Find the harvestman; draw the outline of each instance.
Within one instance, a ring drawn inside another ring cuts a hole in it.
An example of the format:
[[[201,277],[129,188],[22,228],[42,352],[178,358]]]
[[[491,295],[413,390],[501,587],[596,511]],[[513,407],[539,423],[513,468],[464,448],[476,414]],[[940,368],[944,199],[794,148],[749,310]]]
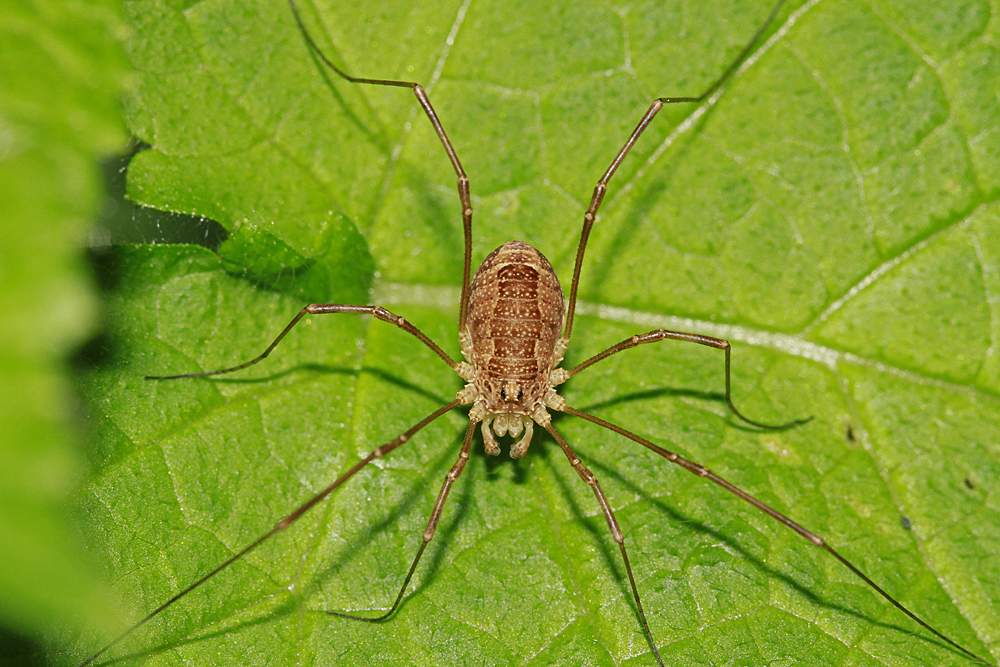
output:
[[[726,340],[695,334],[658,329],[628,338],[572,368],[559,368],[571,336],[582,262],[588,238],[611,177],[664,104],[702,101],[713,95],[734,71],[739,67],[778,13],[784,1],[779,0],[759,29],[721,76],[698,97],[663,97],[655,100],[598,182],[584,218],[568,301],[548,260],[537,250],[522,241],[509,241],[495,250],[483,261],[470,282],[472,215],[469,180],[422,86],[412,82],[358,78],[347,75],[326,57],[306,28],[293,0],[289,0],[291,11],[309,48],[330,70],[351,83],[410,88],[429,119],[457,175],[464,232],[464,265],[459,318],[460,344],[465,361],[456,362],[415,326],[382,307],[338,304],[311,304],[304,307],[260,356],[242,364],[216,371],[146,378],[160,380],[211,376],[244,369],[263,360],[305,315],[345,313],[369,315],[396,326],[420,340],[467,383],[456,398],[373,451],[243,549],[148,614],[83,663],[84,667],[152,618],[300,518],[373,460],[386,456],[435,419],[458,406],[471,404],[470,420],[457,461],[449,471],[437,497],[420,544],[392,606],[383,614],[373,618],[335,612],[329,614],[362,621],[381,621],[392,615],[399,605],[423,553],[435,533],[448,493],[469,460],[475,426],[480,425],[487,454],[500,454],[496,436],[509,435],[517,439],[509,452],[514,459],[526,455],[536,423],[544,428],[559,445],[576,473],[592,489],[621,554],[642,628],[660,667],[664,666],[645,615],[621,531],[609,502],[596,478],[551,423],[549,409],[577,416],[628,438],[681,467],[726,489],[829,553],[872,589],[929,632],[978,663],[986,662],[934,628],[903,606],[818,536],[705,468],[603,419],[568,406],[554,388],[593,365],[617,353],[644,344],[670,340],[685,341],[722,350],[725,355],[725,401],[735,416],[754,427],[770,430],[786,429],[810,420],[801,418],[781,425],[766,425],[746,418],[731,399],[730,344]]]

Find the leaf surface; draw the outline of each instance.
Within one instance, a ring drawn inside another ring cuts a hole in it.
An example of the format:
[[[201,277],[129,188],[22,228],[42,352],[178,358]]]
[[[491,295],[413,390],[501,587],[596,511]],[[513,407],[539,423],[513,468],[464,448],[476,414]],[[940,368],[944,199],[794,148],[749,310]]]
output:
[[[984,1],[948,5],[824,0],[790,5],[717,102],[664,108],[615,175],[588,250],[569,364],[659,325],[732,339],[735,400],[751,418],[775,422],[813,415],[805,426],[777,433],[744,428],[725,410],[720,352],[676,343],[646,346],[615,356],[565,385],[566,400],[698,461],[819,534],[921,617],[983,656],[1000,653],[1000,533],[995,499],[1000,470],[998,375],[994,346],[1000,252],[996,26]],[[376,302],[406,317],[457,357],[456,313],[463,239],[454,176],[435,134],[406,89],[350,86],[312,60],[285,4],[208,0],[193,5],[130,2],[132,59],[144,78],[129,113],[132,130],[151,147],[129,166],[129,196],[143,204],[215,219],[231,234],[219,255],[188,245],[121,249],[112,264],[112,356],[82,378],[98,430],[92,461],[101,468],[82,500],[91,533],[137,618],[237,551],[359,459],[450,399],[461,385],[427,348],[386,323],[348,316],[308,317],[262,366],[218,379],[149,383],[142,375],[216,369],[255,357],[307,301]],[[322,613],[387,609],[396,595],[467,422],[457,410],[368,468],[312,513],[141,630],[114,652],[142,664],[653,665],[617,551],[593,497],[549,438],[538,436],[525,460],[486,457],[478,443],[401,607],[387,623],[361,624]],[[485,4],[449,2],[337,7],[319,3],[302,8],[319,44],[351,74],[423,82],[472,182],[476,261],[511,237],[529,241],[548,256],[568,289],[580,223],[593,187],[654,96],[696,94],[724,69],[769,10],[767,3]],[[622,527],[652,632],[668,665],[965,665],[970,661],[941,646],[824,553],[730,495],[595,425],[564,417],[556,423],[601,481]],[[86,639],[73,656],[96,650],[101,640]]]

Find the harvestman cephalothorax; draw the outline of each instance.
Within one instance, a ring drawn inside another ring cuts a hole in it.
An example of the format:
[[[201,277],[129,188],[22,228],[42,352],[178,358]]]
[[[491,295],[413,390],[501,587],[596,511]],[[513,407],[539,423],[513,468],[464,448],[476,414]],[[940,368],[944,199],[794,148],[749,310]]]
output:
[[[726,340],[695,334],[658,329],[633,336],[571,368],[559,368],[572,334],[581,269],[588,238],[611,179],[633,145],[665,104],[699,102],[711,97],[747,57],[780,10],[784,0],[779,0],[745,48],[713,84],[697,97],[663,97],[655,100],[598,182],[584,218],[568,299],[564,295],[554,271],[543,255],[526,243],[512,240],[493,251],[472,276],[472,204],[469,181],[423,87],[417,83],[351,77],[332,63],[311,37],[293,1],[289,0],[291,11],[310,50],[336,74],[354,84],[410,88],[435,131],[457,175],[464,232],[464,265],[459,317],[460,340],[465,361],[456,362],[433,341],[408,321],[379,306],[336,304],[307,304],[260,356],[239,365],[215,371],[147,378],[157,380],[202,377],[238,371],[262,361],[304,316],[324,314],[365,314],[396,326],[425,344],[467,383],[453,399],[392,440],[380,446],[250,544],[163,603],[82,664],[86,666],[153,617],[299,519],[368,464],[402,446],[421,429],[450,410],[468,404],[470,421],[457,459],[441,487],[416,553],[389,610],[376,618],[329,611],[335,616],[367,622],[387,619],[399,606],[425,549],[434,536],[449,492],[469,461],[475,431],[480,430],[487,454],[499,454],[497,436],[511,435],[511,457],[526,456],[537,424],[554,439],[579,477],[591,488],[619,550],[635,606],[635,613],[658,664],[664,665],[643,607],[641,591],[633,575],[623,531],[599,482],[551,422],[550,411],[563,412],[586,420],[633,441],[690,472],[720,486],[830,554],[859,579],[927,631],[976,662],[990,665],[911,612],[818,536],[707,469],[621,427],[567,405],[555,387],[605,358],[640,345],[675,340],[711,347],[724,352],[725,402],[736,417],[757,429],[784,430],[809,421],[801,418],[781,425],[763,424],[745,417],[734,405],[730,389],[730,345]]]

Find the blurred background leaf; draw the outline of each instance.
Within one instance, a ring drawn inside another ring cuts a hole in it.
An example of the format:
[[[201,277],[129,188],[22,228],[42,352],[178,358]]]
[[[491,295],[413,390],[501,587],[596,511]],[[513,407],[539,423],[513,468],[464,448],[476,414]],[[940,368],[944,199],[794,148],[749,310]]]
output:
[[[105,204],[99,158],[125,150],[127,135],[120,113],[120,98],[130,79],[121,41],[125,30],[117,3],[93,0],[73,3],[5,3],[0,10],[0,232],[0,428],[0,653],[4,665],[27,663],[37,658],[31,643],[50,637],[56,627],[64,639],[68,628],[112,620],[97,579],[81,557],[82,544],[66,510],[67,502],[86,475],[77,442],[83,431],[70,373],[69,355],[95,332],[96,293],[83,251],[91,224]]]

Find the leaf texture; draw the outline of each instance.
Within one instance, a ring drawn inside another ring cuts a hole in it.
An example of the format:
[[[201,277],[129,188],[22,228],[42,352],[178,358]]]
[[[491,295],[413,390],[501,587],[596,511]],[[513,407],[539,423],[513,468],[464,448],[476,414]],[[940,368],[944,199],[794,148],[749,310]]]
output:
[[[775,422],[813,415],[809,424],[775,434],[744,427],[725,409],[721,353],[672,342],[618,354],[565,385],[566,400],[700,462],[821,535],[918,615],[982,656],[1000,654],[1000,552],[997,327],[1000,208],[997,24],[989,2],[793,1],[716,100],[664,108],[616,174],[587,250],[570,365],[626,337],[662,326],[731,338],[735,400],[751,418]],[[312,59],[285,3],[208,0],[198,3],[130,2],[131,56],[142,82],[128,110],[131,130],[149,146],[129,166],[129,195],[147,206],[214,219],[230,234],[219,255],[191,245],[121,248],[110,261],[110,357],[81,377],[96,431],[92,460],[99,471],[80,500],[88,531],[136,619],[245,545],[363,456],[452,398],[461,383],[428,349],[392,326],[351,316],[308,317],[264,364],[230,377],[151,383],[142,375],[212,370],[253,358],[307,301],[379,303],[404,316],[457,357],[457,299],[461,276],[461,221],[454,177],[437,138],[407,89],[347,85]],[[445,473],[456,458],[467,418],[456,410],[362,473],[312,513],[129,638],[113,655],[148,665],[654,665],[618,554],[599,509],[552,440],[538,436],[525,460],[486,457],[479,443],[399,610],[387,622],[363,625],[323,612],[385,610],[396,596]],[[302,6],[306,22],[330,57],[353,75],[422,82],[472,180],[475,261],[511,237],[531,242],[550,258],[568,289],[582,216],[594,185],[655,96],[698,94],[725,68],[770,10],[766,2],[411,3],[353,6],[317,2]],[[663,658],[669,665],[966,665],[969,661],[923,632],[823,552],[730,495],[594,424],[566,417],[555,422],[605,488],[623,530],[643,603]],[[102,643],[89,636],[65,651],[67,665]]]

